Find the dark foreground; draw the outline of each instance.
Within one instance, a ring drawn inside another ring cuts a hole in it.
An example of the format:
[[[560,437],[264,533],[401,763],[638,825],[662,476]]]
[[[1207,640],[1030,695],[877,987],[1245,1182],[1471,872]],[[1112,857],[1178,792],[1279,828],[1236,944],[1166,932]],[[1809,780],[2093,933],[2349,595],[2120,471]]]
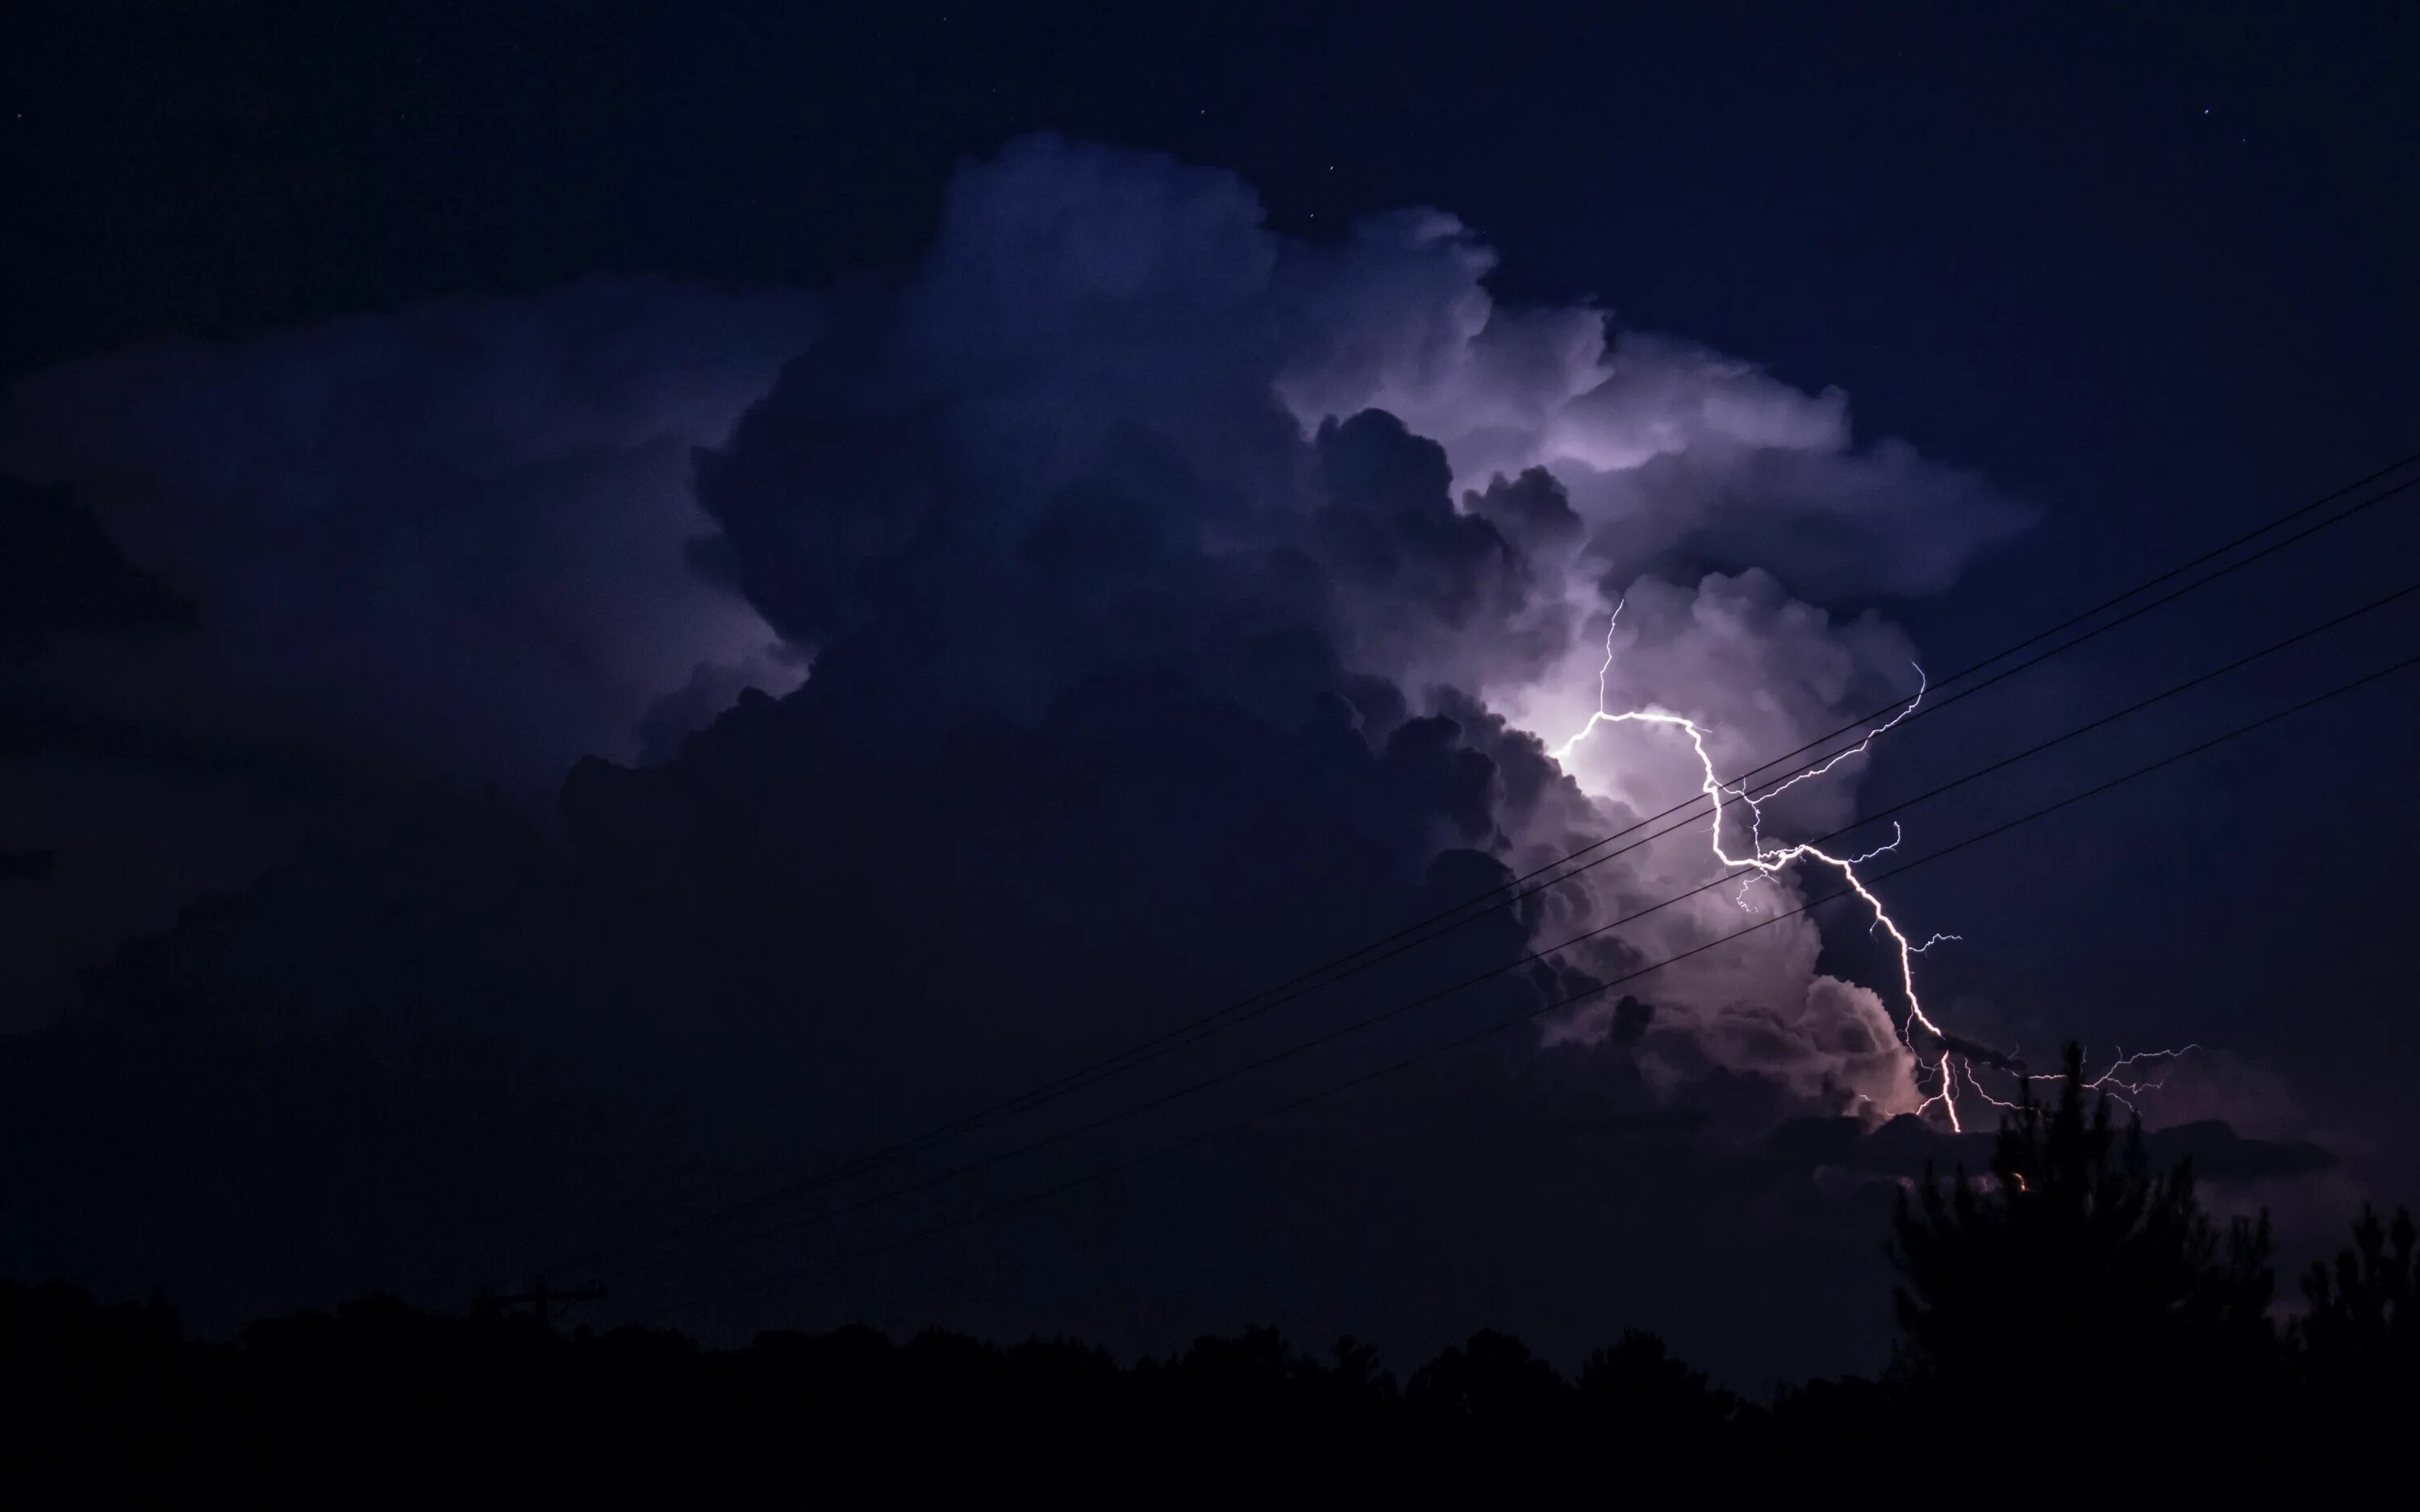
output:
[[[1890,1242],[1902,1277],[1894,1367],[1882,1380],[1813,1382],[1750,1403],[1714,1388],[1647,1335],[1627,1335],[1566,1378],[1507,1336],[1482,1333],[1398,1380],[1350,1340],[1314,1357],[1266,1332],[1202,1340],[1180,1357],[1124,1366],[1082,1344],[1035,1341],[1005,1349],[940,1333],[897,1344],[869,1331],[764,1335],[744,1350],[717,1350],[654,1330],[560,1335],[527,1318],[440,1316],[380,1299],[259,1323],[230,1344],[187,1339],[166,1306],[101,1306],[70,1287],[0,1285],[0,1505],[149,1504],[199,1498],[262,1504],[461,1502],[997,1505],[1035,1502],[1146,1506],[1987,1506],[2410,1503],[2406,1432],[2420,1403],[2420,1234],[2365,1216],[2340,1260],[2304,1279],[2303,1310],[2280,1326],[2263,1228],[2219,1230],[2200,1212],[2188,1170],[2155,1173],[2071,1082],[2058,1108],[2014,1120],[1988,1178],[1917,1190],[1901,1206]]]

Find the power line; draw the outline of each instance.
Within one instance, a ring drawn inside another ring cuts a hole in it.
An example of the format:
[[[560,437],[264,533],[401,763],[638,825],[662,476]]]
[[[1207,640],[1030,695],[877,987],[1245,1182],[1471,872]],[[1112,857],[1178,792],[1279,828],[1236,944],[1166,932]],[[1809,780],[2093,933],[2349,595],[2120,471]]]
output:
[[[1264,1122],[1503,1032],[1854,893],[1845,887],[1729,933],[1597,984],[1271,1107],[1178,1139],[1130,1160],[1113,1164],[955,1218],[829,1260],[764,1276],[731,1290],[752,1290],[791,1281],[822,1269],[854,1263],[1023,1208]],[[1876,880],[1883,883],[2307,710],[2420,664],[2420,656],[2412,656],[2296,703],[1904,863]]]
[[[1260,991],[921,1134],[911,1135],[648,1236],[588,1250],[544,1271],[590,1265],[679,1241],[908,1158],[957,1136],[1078,1091],[1426,945],[1681,827],[1673,825],[1524,890],[1525,884],[1705,801],[1699,791],[1663,810],[1550,860],[1487,891]],[[1934,686],[1947,687],[2062,633],[2420,461],[2417,452],[2296,507],[2126,590],[1969,664]],[[2166,605],[2420,485],[2415,477],[2396,485],[1948,697],[1917,708],[1910,718],[1921,718]],[[1901,708],[1895,701],[1749,769],[1723,785],[1734,787]]]
[[[1727,869],[1708,881],[1520,957],[1241,1065],[1210,1075],[1079,1124],[1032,1139],[1007,1149],[972,1159],[834,1211],[753,1229],[704,1250],[640,1264],[607,1275],[613,1279],[699,1261],[792,1229],[859,1213],[1163,1107],[1217,1086],[1268,1068],[1540,962],[1736,879],[1737,869]],[[2420,592],[2418,579],[2384,595],[1927,790],[1854,820],[1806,843],[1821,845],[1925,803],[2290,648]],[[1695,825],[1691,819],[1680,821],[1648,840]]]

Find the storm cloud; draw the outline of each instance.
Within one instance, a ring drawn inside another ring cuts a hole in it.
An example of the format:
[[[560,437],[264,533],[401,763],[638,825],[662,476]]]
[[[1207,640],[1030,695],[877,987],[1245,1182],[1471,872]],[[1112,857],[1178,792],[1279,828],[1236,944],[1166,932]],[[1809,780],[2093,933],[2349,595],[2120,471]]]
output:
[[[1576,789],[1540,757],[1605,697],[1683,711],[1715,727],[1718,760],[1744,768],[1916,686],[1913,649],[1872,611],[1841,620],[1792,594],[1796,579],[1862,595],[1935,587],[2026,512],[1897,444],[1854,451],[1840,394],[1804,395],[1744,364],[1668,341],[1615,342],[1600,310],[1498,311],[1481,284],[1491,256],[1445,216],[1384,217],[1339,247],[1291,242],[1268,231],[1249,189],[1228,175],[1044,138],[1016,145],[953,187],[935,252],[895,292],[866,301],[796,362],[724,447],[700,456],[698,498],[723,532],[700,550],[789,637],[826,647],[805,701],[866,699],[857,727],[925,739],[979,712],[1031,722],[1055,700],[1111,675],[1182,679],[1275,732],[1302,728],[1324,698],[1344,700],[1360,741],[1382,749],[1409,720],[1448,718],[1484,795],[1415,826],[1417,854],[1466,845],[1516,872],[1692,791],[1694,757],[1667,732],[1612,732],[1574,758]],[[1906,1064],[1872,995],[1816,978],[1817,932],[1802,918],[1659,982],[1659,1039],[1691,1034],[1712,1060],[1903,1111]],[[1709,858],[1674,843],[1572,887],[1564,921],[1602,920],[1700,881]],[[1738,918],[1730,899],[1706,897],[1582,957],[1592,971],[1685,949]],[[1776,543],[1771,564],[1707,572],[1704,560],[1751,539]],[[1838,824],[1854,789],[1846,782],[1792,816]],[[1628,606],[1607,665],[1605,625],[1617,602]],[[1172,741],[1135,760],[1185,763]],[[1601,1032],[1588,1014],[1556,1032]]]
[[[136,656],[87,640],[16,672],[22,687],[192,730],[301,737],[383,765],[546,794],[582,754],[636,755],[641,718],[706,666],[740,667],[778,692],[798,679],[765,656],[774,639],[754,615],[688,570],[681,552],[705,525],[690,498],[690,449],[718,440],[816,326],[817,300],[794,292],[738,295],[637,279],[594,282],[535,300],[444,302],[226,345],[183,344],[94,358],[28,379],[0,410],[0,467],[73,496],[132,563],[189,603],[208,635]]]
[[[1430,210],[1377,219],[1332,245],[1280,237],[1239,178],[1153,156],[1037,137],[958,175],[927,257],[901,276],[809,296],[600,284],[534,301],[379,316],[238,347],[131,352],[38,379],[8,411],[14,466],[82,491],[132,560],[197,605],[193,654],[281,728],[516,790],[564,771],[558,828],[456,795],[287,866],[120,959],[74,1028],[81,1044],[167,1021],[389,1066],[383,1043],[480,1043],[546,1084],[668,1118],[706,1191],[854,1153],[1206,1013],[1665,808],[1699,784],[1686,745],[1625,729],[1549,757],[1604,697],[1702,719],[1725,768],[1745,767],[1915,689],[1915,650],[1872,601],[1936,590],[2029,516],[1968,474],[1853,433],[1846,405],[1685,343],[1622,332],[1598,308],[1503,309],[1485,288],[1493,255],[1460,224]],[[1880,1117],[1916,1102],[1893,1003],[1818,970],[1821,932],[1803,916],[1564,1012],[1546,1008],[1797,900],[1787,879],[1710,893],[1537,965],[1522,955],[1701,883],[1716,870],[1700,835],[1680,835],[1063,1106],[1066,1124],[1328,1033],[1467,976],[1475,986],[1054,1151],[1113,1158],[1526,1012],[1544,1024],[1252,1137],[1184,1227],[1240,1224],[1250,1199],[1315,1208],[1315,1151],[1342,1139],[1372,1215],[1355,1267],[1388,1244],[1386,1181],[1483,1182],[1481,1155],[1530,1165],[1531,1228],[1587,1196],[1606,1131],[1671,1148],[1618,1181],[1649,1212],[1685,1204],[1658,1171],[1729,1171],[1704,1189],[1795,1203],[1719,1151],[1791,1115]],[[1849,816],[1854,764],[1774,814],[1803,829]],[[990,1319],[1060,1327],[1075,1314],[1029,1297]],[[414,1240],[465,1265],[477,1235]],[[70,688],[94,664],[54,659],[36,671]],[[1127,1236],[1064,1274],[1120,1264]],[[1012,1192],[1031,1161],[972,1183]]]

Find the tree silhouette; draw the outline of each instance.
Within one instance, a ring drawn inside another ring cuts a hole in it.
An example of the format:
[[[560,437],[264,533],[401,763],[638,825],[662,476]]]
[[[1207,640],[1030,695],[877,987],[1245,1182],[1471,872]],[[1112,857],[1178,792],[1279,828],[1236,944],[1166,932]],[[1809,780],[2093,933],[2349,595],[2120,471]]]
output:
[[[2057,1436],[2071,1447],[2139,1454],[2244,1412],[2247,1394],[2273,1363],[2275,1336],[2265,1312],[2273,1289],[2269,1223],[2235,1221],[2223,1233],[2198,1205],[2190,1161],[2160,1174],[2150,1170],[2138,1118],[2118,1133],[2107,1096],[2089,1097],[2079,1046],[2069,1044],[2057,1104],[2045,1110],[2027,1093],[2002,1125],[1989,1180],[1926,1180],[1897,1201],[1889,1254],[1903,1281],[1895,1293],[1899,1337],[1892,1372],[1931,1412]]]
[[[0,1284],[0,1505],[167,1502],[240,1494],[253,1506],[482,1496],[551,1503],[999,1504],[1319,1507],[1871,1506],[1878,1486],[1906,1487],[1960,1507],[2238,1505],[2245,1489],[2290,1469],[2303,1504],[2356,1505],[2395,1474],[2420,1380],[2420,1225],[2365,1210],[2342,1256],[2309,1272],[2288,1354],[2265,1313],[2273,1289],[2267,1223],[2216,1225],[2199,1205],[2190,1166],[2153,1172],[2138,1123],[2119,1131],[2071,1046],[2055,1104],[2021,1101],[1997,1135],[1990,1172],[1903,1190],[1893,1216],[1899,1338],[1887,1378],[1809,1381],[1749,1402],[1718,1388],[1647,1333],[1626,1332],[1567,1377],[1512,1335],[1483,1330],[1397,1381],[1358,1340],[1301,1355],[1271,1328],[1201,1338],[1182,1353],[1122,1365],[1103,1350],[1063,1339],[1001,1346],[938,1330],[898,1345],[870,1327],[766,1335],[735,1349],[648,1328],[561,1332],[530,1317],[428,1312],[385,1296],[256,1322],[228,1343],[186,1337],[166,1307],[104,1306],[69,1287]]]
[[[1741,1405],[1731,1394],[1712,1385],[1706,1375],[1670,1353],[1660,1335],[1626,1329],[1614,1345],[1595,1350],[1584,1362],[1575,1382],[1585,1432],[1594,1448],[1586,1459],[1595,1486],[1606,1501],[1637,1500],[1643,1492],[1661,1506],[1715,1504],[1715,1484]]]
[[[1575,1382],[1582,1400],[1592,1413],[1621,1422],[1637,1434],[1668,1442],[1683,1436],[1695,1443],[1711,1440],[1737,1411],[1738,1401],[1728,1392],[1713,1387],[1706,1375],[1670,1353],[1663,1338],[1653,1334],[1625,1329],[1615,1345],[1598,1349],[1586,1358]]]
[[[2298,1434],[2347,1502],[2382,1456],[2398,1456],[2415,1403],[2420,1402],[2420,1232],[2408,1211],[2398,1210],[2389,1225],[2366,1204],[2352,1229],[2354,1242],[2330,1263],[2314,1263],[2302,1284],[2308,1309],[2293,1323],[2292,1335],[2303,1392]]]

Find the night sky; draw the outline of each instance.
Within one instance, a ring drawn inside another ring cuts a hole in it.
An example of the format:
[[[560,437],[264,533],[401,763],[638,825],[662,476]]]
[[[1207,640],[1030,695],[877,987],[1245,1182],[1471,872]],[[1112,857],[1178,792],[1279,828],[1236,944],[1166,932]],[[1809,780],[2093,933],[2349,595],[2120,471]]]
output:
[[[2420,21],[2399,7],[1098,8],[547,5],[33,6],[0,20],[0,1269],[177,1301],[206,1327],[380,1288],[450,1306],[482,1288],[605,1279],[597,1315],[736,1335],[771,1322],[1080,1334],[1129,1353],[1252,1321],[1414,1353],[1492,1324],[1560,1359],[1636,1323],[1736,1383],[1876,1365],[1888,1320],[1882,1223],[1897,1176],[1972,1155],[1936,1101],[1944,1041],[1903,1042],[1900,959],[1857,905],[1820,866],[1707,892],[1542,962],[1522,957],[1714,878],[1703,822],[1310,995],[1253,996],[1687,798],[1702,775],[1682,731],[1625,723],[1553,754],[1600,703],[1696,719],[1725,779],[1863,716],[2420,448]],[[1924,1009],[1963,1045],[1970,1131],[2017,1058],[2196,1048],[2146,1064],[2145,1123],[2200,1156],[2219,1211],[2272,1211],[2290,1262],[2361,1201],[2420,1197],[2420,1034],[2408,1020],[2414,758],[2418,592],[1904,812],[1867,875],[1913,940]],[[1764,841],[1807,841],[2414,584],[2416,486],[1905,728],[1769,806]],[[1889,880],[1890,869],[2378,671],[2361,687]],[[1173,1032],[1146,1062],[1084,1071]]]

